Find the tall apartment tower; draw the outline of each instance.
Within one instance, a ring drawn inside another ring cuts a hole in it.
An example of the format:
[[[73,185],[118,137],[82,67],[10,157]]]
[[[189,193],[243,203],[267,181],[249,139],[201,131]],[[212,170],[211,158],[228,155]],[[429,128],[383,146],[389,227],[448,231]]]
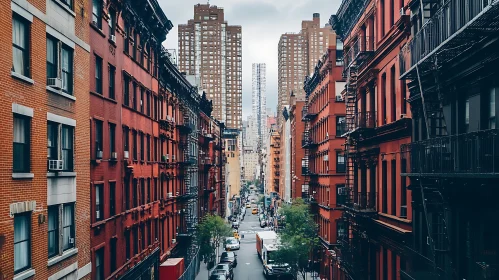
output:
[[[302,21],[302,27],[299,33],[286,33],[281,35],[278,47],[278,104],[277,113],[279,122],[282,118],[282,110],[285,105],[289,105],[290,95],[292,91],[298,98],[302,98],[305,94],[303,89],[305,77],[313,73],[318,60],[320,60],[326,51],[329,44],[329,35],[334,32],[329,25],[320,28],[320,17],[319,13],[313,13],[313,20],[306,20]]]
[[[241,26],[229,26],[224,19],[224,12],[222,8],[205,4],[196,4],[194,8],[194,18],[189,20],[187,24],[180,24],[178,33],[179,49],[179,69],[189,75],[194,75],[206,93],[208,98],[213,101],[213,116],[225,123],[228,128],[241,129],[242,111],[242,35]]]
[[[256,132],[257,142],[257,152],[261,151],[264,147],[264,139],[266,124],[266,63],[252,63],[252,112],[255,119],[254,124],[254,131]]]

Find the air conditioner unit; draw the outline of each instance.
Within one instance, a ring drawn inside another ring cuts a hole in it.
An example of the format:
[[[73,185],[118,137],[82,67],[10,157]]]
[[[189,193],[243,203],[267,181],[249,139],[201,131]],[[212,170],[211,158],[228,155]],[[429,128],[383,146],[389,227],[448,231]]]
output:
[[[100,210],[97,210],[96,213],[96,219],[100,219]]]
[[[115,43],[116,43],[116,36],[114,35],[110,35],[110,40]]]
[[[325,139],[328,139],[329,137],[329,135],[327,131],[326,134]]]
[[[55,89],[61,89],[62,87],[62,79],[58,78],[48,78],[47,81],[47,86],[51,87]]]
[[[176,196],[179,196],[179,192],[176,192]]]
[[[124,159],[129,159],[129,151],[124,151]]]
[[[117,152],[112,152],[111,155],[111,159],[117,159]]]
[[[175,155],[172,155],[172,160],[174,163],[175,159]]]
[[[172,244],[176,244],[176,239],[172,239]]]
[[[324,155],[323,159],[324,161],[328,161],[328,155]]]
[[[63,161],[61,160],[48,160],[48,169],[51,171],[59,171],[63,170]]]
[[[173,196],[172,192],[168,192],[170,193],[167,193],[167,198],[172,198]]]
[[[206,134],[206,137],[211,138],[213,138],[211,132],[210,134]]]
[[[405,11],[403,6],[400,10],[400,14],[401,16],[405,15]]]
[[[171,117],[167,115],[166,118],[167,121],[171,121]]]
[[[103,157],[103,151],[98,150],[96,153],[96,158],[98,159],[102,159]]]
[[[344,101],[343,97],[341,95],[337,95],[335,98],[335,100],[339,102]]]
[[[74,244],[74,238],[69,238],[69,242],[70,244]]]

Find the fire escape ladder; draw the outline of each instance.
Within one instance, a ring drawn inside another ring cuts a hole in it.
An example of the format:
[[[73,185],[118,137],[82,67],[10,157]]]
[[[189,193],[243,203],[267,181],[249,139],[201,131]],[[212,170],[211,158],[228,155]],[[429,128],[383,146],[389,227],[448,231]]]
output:
[[[358,74],[356,65],[353,65],[348,68],[346,95],[346,113],[347,135],[345,146],[345,155],[347,167],[345,186],[346,204],[351,206],[354,201],[354,177],[355,167],[356,141],[351,133],[356,129],[356,122],[357,98],[357,84]]]
[[[305,198],[307,200],[313,199],[313,195],[310,177],[310,167],[309,162],[310,152],[309,147],[307,144],[309,140],[310,134],[309,136],[310,124],[308,116],[307,118],[309,99],[307,94],[304,107],[302,111],[303,119],[301,119],[305,121],[305,125],[302,142],[302,148],[305,144],[304,151],[304,157],[302,160],[302,173],[304,177],[304,183],[308,185],[308,193]]]

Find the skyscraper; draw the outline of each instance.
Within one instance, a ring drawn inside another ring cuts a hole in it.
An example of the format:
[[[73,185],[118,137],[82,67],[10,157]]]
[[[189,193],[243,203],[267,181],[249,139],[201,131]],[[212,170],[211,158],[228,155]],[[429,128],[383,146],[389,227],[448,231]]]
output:
[[[256,147],[258,152],[265,147],[263,142],[265,133],[266,125],[266,67],[265,63],[252,63],[252,112],[254,119],[254,127],[253,131],[256,133],[257,143]]]
[[[224,19],[224,12],[222,8],[205,4],[196,4],[194,8],[194,18],[189,20],[187,24],[180,24],[178,28],[179,58],[179,69],[189,75],[194,75],[207,95],[213,102],[213,116],[225,123],[228,128],[241,129],[242,109],[242,35],[241,26],[230,26]]]
[[[320,27],[320,15],[314,12],[312,20],[302,21],[302,27],[299,33],[286,33],[281,36],[278,46],[278,105],[277,112],[278,120],[282,120],[282,110],[285,105],[289,105],[290,93],[293,92],[298,98],[304,96],[304,91],[303,89],[305,77],[313,73],[316,63],[325,53],[329,44],[329,35],[333,33],[332,27],[328,26]]]

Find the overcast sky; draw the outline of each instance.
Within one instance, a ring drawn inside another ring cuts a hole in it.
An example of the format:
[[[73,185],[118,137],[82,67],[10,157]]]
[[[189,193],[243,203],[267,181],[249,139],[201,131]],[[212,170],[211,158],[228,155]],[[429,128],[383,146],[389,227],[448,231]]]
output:
[[[251,113],[251,63],[267,63],[267,105],[275,114],[277,101],[277,83],[278,79],[277,72],[278,63],[277,58],[278,53],[277,48],[280,35],[286,32],[299,32],[302,20],[311,20],[313,13],[320,13],[321,19],[321,26],[325,24],[340,5],[341,0],[211,0],[209,4],[224,8],[225,19],[229,25],[242,25],[243,55],[243,120]],[[166,15],[172,22],[174,27],[167,36],[165,47],[169,49],[178,49],[178,24],[183,24],[193,17],[195,4],[206,4],[206,1],[190,0],[158,0]]]

